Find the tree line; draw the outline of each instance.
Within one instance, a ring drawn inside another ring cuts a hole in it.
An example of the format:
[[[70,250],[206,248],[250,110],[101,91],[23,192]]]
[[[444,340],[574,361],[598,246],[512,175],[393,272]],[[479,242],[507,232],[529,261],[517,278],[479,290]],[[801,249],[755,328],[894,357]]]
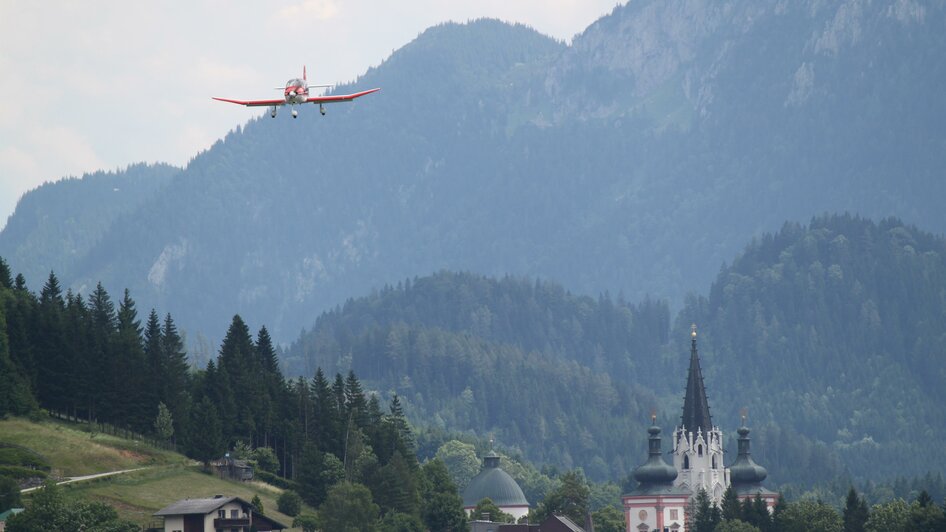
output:
[[[172,440],[183,453],[206,464],[230,450],[238,457],[251,458],[262,478],[287,487],[312,507],[322,510],[314,516],[299,516],[301,525],[312,519],[331,524],[336,506],[322,504],[336,496],[349,501],[366,495],[368,502],[358,508],[370,514],[370,523],[392,522],[407,523],[408,530],[459,530],[466,524],[456,487],[441,461],[418,464],[414,437],[396,394],[382,407],[380,395],[366,392],[354,371],[328,378],[319,368],[312,379],[284,380],[275,348],[264,325],[254,337],[240,315],[234,316],[215,358],[203,369],[189,367],[182,339],[169,313],[162,320],[153,309],[142,326],[133,300],[127,289],[117,307],[100,283],[88,298],[63,290],[52,272],[38,295],[28,290],[21,274],[13,278],[6,262],[0,257],[0,368],[5,376],[0,382],[0,415],[34,415],[45,409],[96,422],[103,422]],[[38,500],[59,500],[54,493]]]

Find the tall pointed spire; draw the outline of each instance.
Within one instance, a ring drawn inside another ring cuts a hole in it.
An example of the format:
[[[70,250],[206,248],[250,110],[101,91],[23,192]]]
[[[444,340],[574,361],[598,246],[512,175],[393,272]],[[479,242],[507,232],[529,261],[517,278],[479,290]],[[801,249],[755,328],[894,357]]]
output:
[[[691,355],[681,424],[688,431],[695,433],[700,429],[704,434],[712,428],[712,423],[697,350],[697,339],[696,324],[691,326]]]

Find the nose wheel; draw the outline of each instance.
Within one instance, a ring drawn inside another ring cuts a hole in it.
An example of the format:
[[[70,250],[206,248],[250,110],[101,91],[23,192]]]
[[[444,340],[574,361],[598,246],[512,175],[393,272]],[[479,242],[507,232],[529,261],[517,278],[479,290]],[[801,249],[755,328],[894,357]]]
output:
[[[275,118],[277,113],[277,109],[274,105],[274,107],[272,107],[270,114],[271,118]]]
[[[293,118],[297,118],[298,114],[298,111],[294,109],[293,109],[291,113]]]
[[[322,116],[325,116],[326,112],[323,105],[321,103],[320,106],[320,112]]]

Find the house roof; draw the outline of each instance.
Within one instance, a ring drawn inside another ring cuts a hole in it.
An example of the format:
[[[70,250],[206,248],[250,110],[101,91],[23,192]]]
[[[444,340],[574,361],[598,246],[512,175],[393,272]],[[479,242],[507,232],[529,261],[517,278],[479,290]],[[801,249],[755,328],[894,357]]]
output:
[[[215,496],[211,498],[179,500],[160,510],[153,515],[157,516],[178,515],[186,515],[195,514],[206,515],[235,500],[247,505],[251,504],[238,497]]]
[[[556,520],[570,530],[574,532],[586,532],[583,528],[574,523],[571,519],[565,516],[561,515],[552,515],[543,525],[552,520]]]
[[[153,514],[155,516],[190,515],[195,514],[202,515],[206,515],[215,511],[227,504],[235,501],[246,507],[252,507],[252,503],[248,502],[240,497],[228,497],[219,495],[211,498],[195,499],[186,499],[175,502]],[[271,529],[281,530],[290,528],[288,526],[257,512],[253,512],[252,517],[254,521],[265,521],[269,523]]]

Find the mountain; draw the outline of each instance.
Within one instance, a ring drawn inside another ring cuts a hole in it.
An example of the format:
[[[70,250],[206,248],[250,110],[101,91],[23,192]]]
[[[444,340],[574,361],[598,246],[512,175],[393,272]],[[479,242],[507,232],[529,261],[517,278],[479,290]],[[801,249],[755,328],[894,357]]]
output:
[[[767,485],[807,489],[845,474],[860,481],[914,476],[941,469],[936,460],[944,437],[946,364],[940,355],[946,335],[946,240],[891,218],[878,223],[849,215],[819,216],[806,225],[791,223],[754,241],[716,277],[707,297],[690,296],[671,329],[667,304],[646,300],[639,304],[571,294],[554,283],[443,272],[390,286],[325,313],[282,355],[286,375],[312,375],[318,366],[330,374],[354,369],[368,385],[384,394],[398,393],[414,423],[491,437],[533,461],[563,467],[582,466],[591,479],[619,479],[643,461],[649,413],[655,409],[666,431],[679,421],[689,358],[690,324],[698,324],[699,349],[713,420],[730,438],[727,448],[733,449],[741,410],[747,409],[755,459],[769,470]]]
[[[713,274],[753,236],[826,212],[853,212],[877,220],[891,215],[935,232],[946,231],[938,200],[946,195],[943,98],[946,8],[941,4],[800,1],[771,3],[643,0],[620,5],[566,45],[526,28],[489,20],[434,26],[340,92],[379,85],[383,91],[350,105],[330,107],[328,115],[253,119],[196,158],[164,187],[106,228],[97,242],[62,266],[62,282],[80,291],[100,280],[114,291],[128,286],[142,305],[170,310],[187,331],[221,331],[235,310],[252,322],[266,322],[277,341],[288,341],[322,312],[350,296],[406,278],[445,269],[556,279],[575,292],[595,294],[610,290],[639,302],[647,293],[678,308],[686,295],[710,284]],[[7,251],[24,245],[24,234],[3,230],[0,247],[16,270],[32,270]]]
[[[122,170],[108,172],[102,171],[45,184],[25,194],[18,202],[17,207],[0,236],[0,253],[7,261],[18,265],[18,271],[31,280],[44,279],[52,269],[59,275],[70,276],[75,265],[87,256],[111,225],[124,215],[130,214],[170,182],[181,169],[163,164],[134,164]]]
[[[706,297],[691,297],[678,317],[673,338],[683,338],[690,323],[698,323],[707,348],[702,352],[705,381],[716,383],[715,418],[735,420],[740,409],[747,406],[756,433],[753,448],[757,460],[776,469],[787,466],[800,455],[779,454],[773,443],[809,439],[831,448],[853,476],[869,471],[879,476],[895,476],[934,468],[946,431],[938,420],[946,418],[946,393],[942,385],[946,378],[942,349],[946,336],[946,240],[893,219],[873,222],[848,215],[817,217],[805,226],[791,223],[754,241],[728,266],[723,268]]]

